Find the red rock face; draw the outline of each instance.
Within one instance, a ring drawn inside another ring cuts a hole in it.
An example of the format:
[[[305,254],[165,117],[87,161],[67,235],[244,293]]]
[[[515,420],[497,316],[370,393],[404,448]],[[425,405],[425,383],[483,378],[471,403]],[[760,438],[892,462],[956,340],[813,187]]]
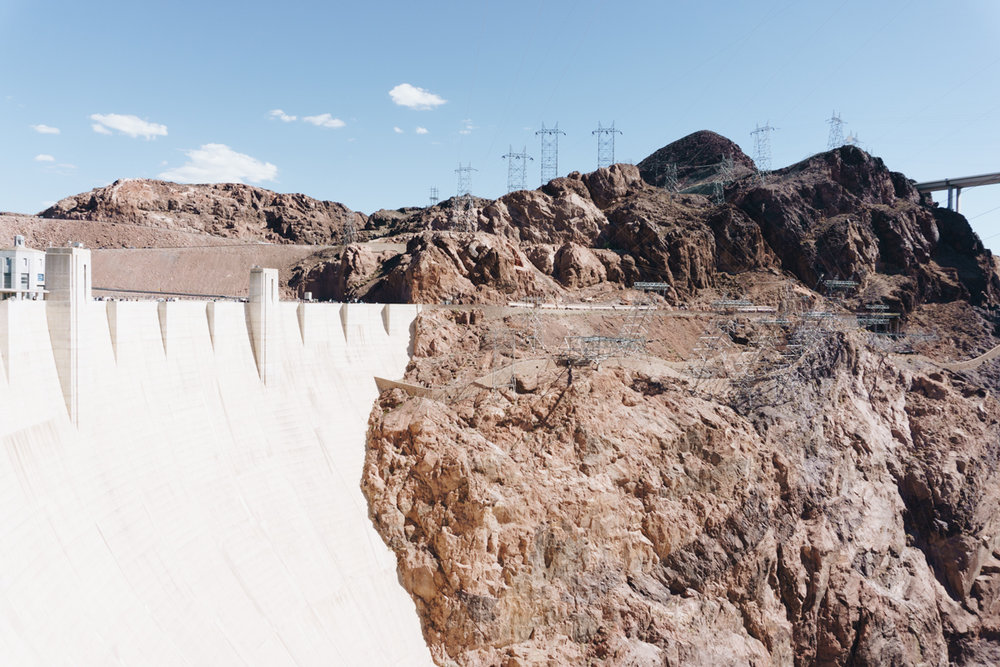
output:
[[[516,392],[474,388],[461,375],[482,364],[487,323],[438,311],[420,319],[409,379],[464,388],[451,400],[410,399],[400,392],[384,394],[372,416],[363,486],[380,535],[397,554],[401,581],[414,597],[435,659],[464,665],[535,664],[988,664],[998,655],[994,634],[1000,623],[1000,484],[1000,403],[968,378],[884,355],[855,333],[835,335],[796,363],[790,374],[759,383],[736,403],[692,393],[689,381],[661,363],[577,371],[570,385],[565,371],[522,372]],[[651,335],[669,340],[676,325],[665,321]]]

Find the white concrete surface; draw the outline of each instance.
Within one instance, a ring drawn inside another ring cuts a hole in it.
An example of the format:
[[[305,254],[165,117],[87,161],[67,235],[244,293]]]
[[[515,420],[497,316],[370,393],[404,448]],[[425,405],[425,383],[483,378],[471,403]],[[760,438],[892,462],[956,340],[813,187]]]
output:
[[[372,527],[359,485],[367,420],[376,392],[373,376],[400,377],[406,364],[415,306],[275,303],[267,330],[267,383],[262,382],[251,344],[249,304],[230,302],[83,302],[75,315],[75,354],[52,348],[70,344],[62,318],[46,302],[0,301],[0,658],[5,665],[382,665],[431,663],[413,603],[398,583],[394,558]],[[67,398],[62,362],[74,358],[74,396]]]

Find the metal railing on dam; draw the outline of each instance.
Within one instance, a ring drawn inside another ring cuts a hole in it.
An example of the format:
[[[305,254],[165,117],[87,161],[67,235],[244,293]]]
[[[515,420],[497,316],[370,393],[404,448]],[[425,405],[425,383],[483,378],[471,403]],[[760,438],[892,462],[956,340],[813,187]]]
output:
[[[431,662],[412,601],[397,581],[395,559],[371,525],[360,482],[368,417],[377,391],[373,376],[400,377],[406,365],[416,306],[281,303],[271,288],[269,269],[255,273],[249,302],[93,301],[86,251],[60,248],[48,264],[49,301],[0,301],[0,491],[4,505],[0,518],[0,638],[5,664],[275,664],[427,664]]]

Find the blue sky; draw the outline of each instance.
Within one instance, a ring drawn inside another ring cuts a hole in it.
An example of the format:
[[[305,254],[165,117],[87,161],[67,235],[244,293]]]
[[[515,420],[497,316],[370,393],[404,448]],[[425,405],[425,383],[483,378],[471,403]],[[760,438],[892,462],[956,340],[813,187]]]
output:
[[[616,160],[635,161],[694,130],[709,129],[725,134],[752,155],[755,123],[772,123],[773,167],[783,166],[826,148],[829,116],[836,109],[862,146],[911,178],[926,180],[1000,171],[1000,85],[1000,3],[993,0],[833,0],[823,3],[798,0],[611,2],[606,0],[388,3],[156,2],[0,0],[0,210],[34,213],[53,201],[125,177],[169,177],[178,180],[240,180],[272,189],[335,200],[361,211],[426,204],[431,186],[444,198],[455,194],[457,163],[472,163],[472,192],[494,198],[506,191],[506,151],[528,148],[528,187],[539,185],[538,128],[560,123],[559,173],[596,168],[595,127],[616,123]],[[987,245],[1000,250],[1000,185],[964,191],[961,206]]]

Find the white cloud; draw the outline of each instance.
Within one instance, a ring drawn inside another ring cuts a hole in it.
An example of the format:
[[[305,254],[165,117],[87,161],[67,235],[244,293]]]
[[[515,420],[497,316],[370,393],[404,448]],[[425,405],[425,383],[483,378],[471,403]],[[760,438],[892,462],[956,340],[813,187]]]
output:
[[[50,126],[43,124],[35,124],[30,126],[33,129],[37,132],[41,134],[51,134],[56,135],[60,134],[60,129],[55,127]]]
[[[56,167],[61,169],[68,170],[77,169],[76,165],[68,163],[61,163],[57,165],[56,166]]]
[[[189,161],[181,167],[162,172],[159,177],[165,179],[185,183],[247,182],[273,181],[277,174],[277,167],[270,163],[260,161],[248,155],[235,152],[225,144],[204,144],[198,149],[184,151]]]
[[[398,134],[400,134],[404,133],[404,130],[403,130],[397,126],[394,126],[393,129],[394,132]]]
[[[282,109],[276,109],[269,112],[269,115],[273,118],[275,118],[287,123],[297,120],[297,116],[293,115],[286,114]]]
[[[112,134],[112,130],[116,130],[121,133],[134,138],[140,137],[148,139],[167,135],[167,126],[143,120],[133,115],[111,114],[92,114],[89,119],[96,122],[91,126],[95,132],[102,134]]]
[[[416,134],[421,135],[428,134],[429,131],[426,128],[418,126],[415,130]]]
[[[54,156],[46,154],[40,154],[33,157],[34,161],[41,162],[55,162]]]
[[[420,110],[427,110],[445,104],[446,100],[435,94],[424,89],[413,86],[407,82],[396,86],[388,92],[393,102],[398,105]]]
[[[318,115],[303,117],[303,121],[320,127],[329,128],[340,128],[346,125],[341,119],[332,117],[330,113],[326,113]]]

